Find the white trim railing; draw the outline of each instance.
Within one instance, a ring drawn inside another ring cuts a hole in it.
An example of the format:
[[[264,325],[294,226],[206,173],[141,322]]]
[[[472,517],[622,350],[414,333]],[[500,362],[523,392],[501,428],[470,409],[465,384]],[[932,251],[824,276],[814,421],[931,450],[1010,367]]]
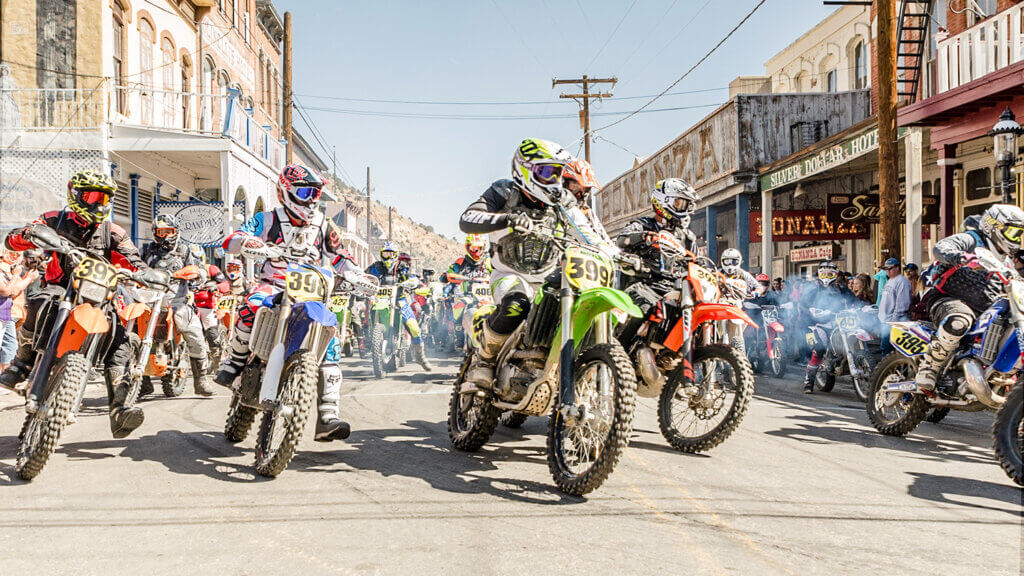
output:
[[[937,40],[937,92],[942,93],[968,83],[1003,68],[1024,60],[1024,21],[1024,4],[1018,4],[1006,9],[958,34]]]

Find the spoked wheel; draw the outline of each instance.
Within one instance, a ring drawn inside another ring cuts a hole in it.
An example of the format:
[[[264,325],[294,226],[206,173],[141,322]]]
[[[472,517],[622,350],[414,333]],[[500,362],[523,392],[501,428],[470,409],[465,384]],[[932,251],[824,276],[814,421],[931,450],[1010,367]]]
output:
[[[773,342],[772,351],[769,358],[769,366],[771,374],[776,378],[784,378],[787,368],[787,360],[784,340],[781,338],[775,338]]]
[[[186,386],[186,370],[184,356],[185,352],[184,347],[174,342],[170,343],[172,361],[169,366],[167,371],[161,378],[161,383],[163,391],[166,397],[177,397],[182,395]]]
[[[871,357],[867,352],[860,352],[855,354],[854,360],[858,365],[861,370],[863,375],[858,378],[853,378],[853,386],[856,397],[861,401],[865,402],[869,396],[870,390],[872,366]]]
[[[379,379],[383,377],[385,372],[385,360],[384,356],[385,338],[385,328],[382,324],[377,324],[372,327],[370,339],[370,349],[374,376]]]
[[[461,394],[461,388],[467,371],[471,362],[472,356],[466,356],[455,381],[449,408],[448,421],[448,431],[450,439],[454,448],[464,451],[477,451],[488,441],[495,430],[501,411],[493,406],[490,398],[473,393],[469,394]]]
[[[500,421],[503,426],[515,429],[521,428],[523,424],[527,421],[528,415],[521,413],[513,412],[509,411],[502,414]]]
[[[35,413],[28,416],[23,429],[17,457],[16,470],[19,477],[24,480],[31,480],[40,473],[57,445],[61,433],[76,409],[79,397],[89,378],[90,368],[83,356],[78,353],[69,353],[59,360],[55,372],[51,377],[53,381],[48,383],[49,393],[39,404]]]
[[[928,414],[925,420],[930,423],[939,423],[950,413],[950,408],[946,407],[939,407],[931,410]]]
[[[993,427],[994,447],[996,456],[1002,468],[1013,481],[1019,485],[1024,486],[1024,385],[1018,382],[1009,392],[1005,403],[998,411]]]
[[[245,440],[254,421],[258,410],[249,406],[243,405],[239,400],[237,394],[233,394],[224,430],[225,437],[229,442],[236,443]]]
[[[583,350],[576,359],[574,370],[576,405],[581,414],[571,420],[562,415],[557,402],[549,420],[547,444],[549,469],[555,482],[562,491],[579,497],[598,488],[611,473],[626,447],[631,433],[636,394],[636,375],[628,356],[620,344],[614,342],[592,346]]]
[[[824,392],[830,392],[834,389],[836,378],[833,365],[832,367],[830,362],[822,362],[821,366],[816,374],[814,386],[817,391]]]
[[[256,472],[262,476],[275,477],[285,469],[292,458],[300,440],[316,394],[319,375],[319,364],[313,353],[306,350],[298,350],[290,356],[283,371],[276,402],[272,410],[264,411],[256,446]]]
[[[897,382],[913,381],[918,368],[916,362],[898,352],[892,352],[879,362],[872,375],[866,407],[869,418],[877,430],[883,434],[893,436],[904,436],[917,427],[927,415],[929,405],[921,395],[904,392],[885,392],[885,385]]]
[[[665,439],[677,450],[689,453],[696,453],[709,450],[720,444],[732,434],[742,421],[754,392],[754,380],[751,368],[745,357],[738,354],[734,349],[719,345],[711,345],[695,349],[693,356],[693,381],[687,380],[683,363],[671,374],[660,395],[658,408],[659,426]]]

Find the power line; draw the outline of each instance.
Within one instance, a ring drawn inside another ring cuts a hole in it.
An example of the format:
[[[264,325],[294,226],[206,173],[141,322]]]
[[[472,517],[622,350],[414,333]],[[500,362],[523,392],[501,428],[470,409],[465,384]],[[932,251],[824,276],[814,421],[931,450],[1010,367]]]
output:
[[[642,112],[649,106],[667,93],[689,75],[712,55],[748,20],[753,16],[756,11],[768,0],[760,0],[745,17],[709,51],[679,78],[660,93],[635,111],[618,120],[597,129],[593,132],[604,130],[621,123],[627,120],[637,114]]]
[[[645,35],[642,41],[637,44],[637,45],[627,58],[622,62],[618,68],[620,70],[624,69],[626,65],[646,43],[650,38],[654,36],[653,32],[659,28],[664,21],[665,23],[668,13],[672,11],[678,2],[678,0],[674,0],[671,4],[661,15],[658,19],[654,27],[651,31],[651,33]]]
[[[602,136],[598,135],[594,135],[595,140],[602,140],[626,152],[635,157],[640,158],[641,156],[630,150]]]
[[[508,120],[512,121],[523,120],[541,120],[578,118],[578,114],[515,115],[471,115],[449,114],[424,114],[397,112],[381,112],[335,108],[306,106],[304,110],[362,116],[396,118],[424,119],[461,120]],[[593,113],[592,116],[615,116],[627,114],[664,112],[704,108],[721,106],[722,103],[710,103],[699,105],[646,109],[639,112],[635,111],[603,112]]]
[[[630,13],[637,3],[638,0],[633,0],[633,1],[620,19],[610,35],[606,38],[604,43],[584,69],[588,72],[592,66],[616,34]]]
[[[341,162],[337,162],[336,156],[327,146],[324,140],[326,140],[306,114],[304,107],[293,95],[293,100],[296,110],[299,114],[300,118],[311,132],[314,139],[320,146],[324,153],[331,156],[341,170],[346,184],[353,187],[352,183],[352,179]]]

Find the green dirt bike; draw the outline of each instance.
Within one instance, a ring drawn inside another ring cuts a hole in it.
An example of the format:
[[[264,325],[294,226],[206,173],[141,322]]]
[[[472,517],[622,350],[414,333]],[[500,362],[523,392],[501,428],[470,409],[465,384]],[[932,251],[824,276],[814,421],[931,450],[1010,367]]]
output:
[[[400,283],[394,283],[394,278],[389,276],[383,279],[369,305],[369,343],[374,374],[376,378],[382,378],[386,372],[394,372],[405,365],[411,342],[411,338],[405,329],[401,311],[406,298],[406,293],[418,285],[418,280],[413,278]]]
[[[626,293],[611,287],[615,277],[615,263],[582,237],[570,238],[561,232],[578,230],[567,211],[559,210],[556,227],[535,228],[530,233],[540,237],[551,249],[550,266],[560,259],[560,270],[556,270],[538,292],[525,321],[512,333],[496,357],[493,388],[485,391],[463,383],[473,355],[468,353],[454,383],[448,419],[449,437],[456,450],[476,451],[491,437],[503,412],[527,415],[550,415],[547,435],[548,467],[559,489],[571,495],[583,495],[597,489],[612,471],[628,443],[631,432],[637,382],[632,363],[620,344],[612,337],[613,315],[640,317],[641,313]],[[473,320],[474,338],[477,342],[482,321],[493,309],[483,308]]]

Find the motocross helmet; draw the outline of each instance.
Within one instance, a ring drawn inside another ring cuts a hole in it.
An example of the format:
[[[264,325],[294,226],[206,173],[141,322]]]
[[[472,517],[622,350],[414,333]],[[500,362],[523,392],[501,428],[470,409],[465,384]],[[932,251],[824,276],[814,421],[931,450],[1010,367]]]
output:
[[[668,178],[657,183],[651,194],[651,200],[654,212],[664,219],[684,228],[689,226],[691,214],[695,211],[699,197],[694,188],[680,178]]]
[[[312,221],[316,213],[324,184],[323,179],[312,170],[300,164],[288,164],[282,171],[278,180],[277,187],[278,200],[293,219],[305,224]]]
[[[397,269],[404,271],[410,271],[412,266],[412,259],[410,254],[403,252],[398,255],[398,260]]]
[[[154,241],[158,246],[163,247],[172,248],[176,245],[179,235],[178,225],[174,216],[167,214],[159,214],[153,222],[153,233]]]
[[[988,208],[981,216],[979,226],[981,232],[995,249],[1004,256],[1011,256],[1021,249],[1024,236],[1024,210],[1014,205],[1002,204],[997,204]]]
[[[116,190],[116,185],[113,179],[108,175],[99,171],[85,170],[74,174],[68,182],[67,202],[68,206],[77,216],[88,224],[96,225],[105,220],[112,212],[112,196]]]
[[[487,245],[487,240],[485,236],[478,234],[468,234],[465,239],[465,248],[467,257],[475,263],[478,263],[484,256]]]
[[[530,198],[549,206],[557,203],[561,196],[562,177],[566,164],[572,160],[572,156],[559,145],[545,140],[531,138],[522,141],[517,148],[512,161],[512,178],[516,185]]]
[[[826,287],[837,279],[839,271],[835,263],[825,260],[819,266],[817,272],[817,277]]]
[[[577,158],[572,158],[565,166],[563,170],[563,187],[571,192],[582,203],[587,203],[591,194],[599,188],[592,166],[585,160]]]
[[[720,263],[723,273],[730,276],[734,275],[739,271],[742,264],[742,255],[736,248],[729,248],[722,253]]]
[[[764,288],[769,288],[771,284],[771,279],[767,274],[761,273],[755,277],[756,281]]]
[[[225,269],[226,276],[232,281],[241,278],[242,274],[242,266],[241,262],[237,261],[231,261],[226,264]]]
[[[397,260],[398,254],[397,246],[392,241],[385,241],[379,252],[381,262],[384,264],[385,268],[390,270]]]

